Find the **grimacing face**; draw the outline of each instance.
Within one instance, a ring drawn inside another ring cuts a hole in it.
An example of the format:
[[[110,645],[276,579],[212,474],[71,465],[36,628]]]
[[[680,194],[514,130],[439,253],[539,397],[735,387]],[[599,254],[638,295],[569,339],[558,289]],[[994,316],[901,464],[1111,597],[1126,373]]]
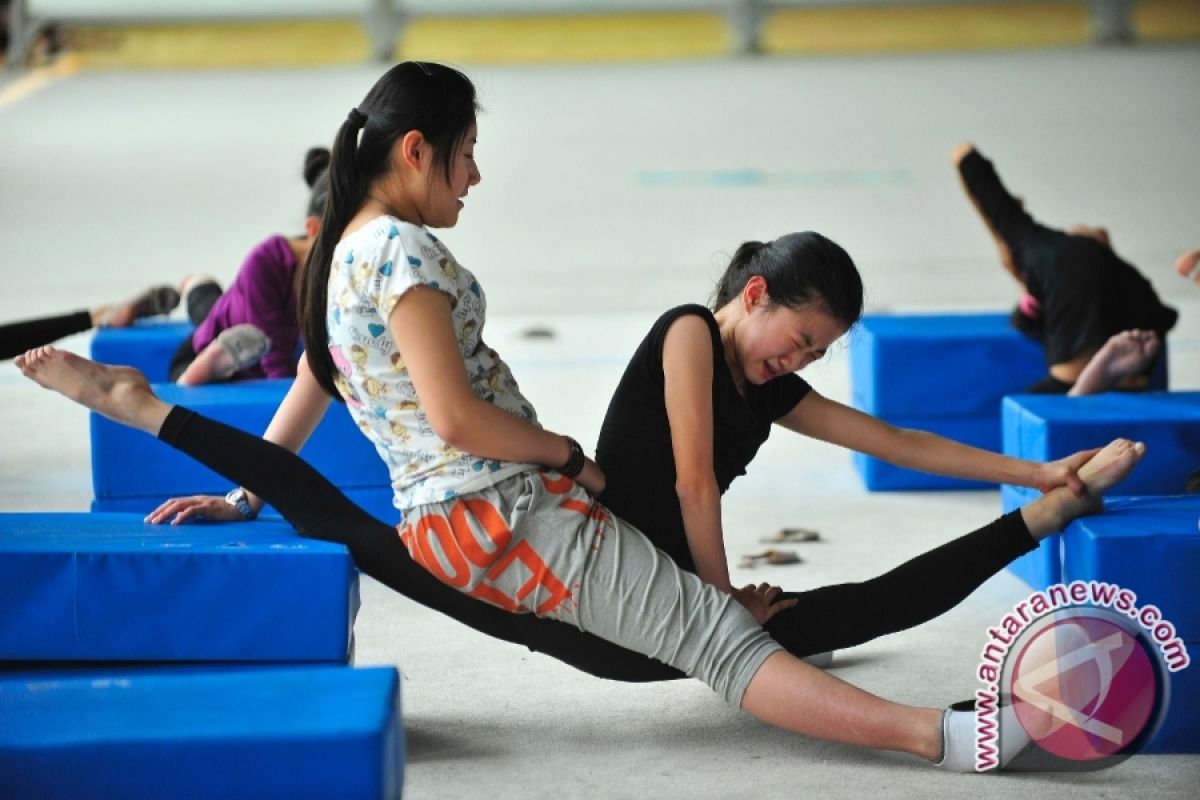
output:
[[[795,308],[767,303],[754,306],[743,321],[741,331],[736,339],[738,352],[737,360],[747,382],[760,385],[781,375],[796,372],[823,357],[830,346],[846,332],[846,328],[818,304]]]

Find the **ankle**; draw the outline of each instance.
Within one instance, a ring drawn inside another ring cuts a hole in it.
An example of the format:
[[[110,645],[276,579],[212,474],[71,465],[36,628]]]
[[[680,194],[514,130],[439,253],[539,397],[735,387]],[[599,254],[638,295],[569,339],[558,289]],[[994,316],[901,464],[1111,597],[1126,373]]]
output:
[[[1084,499],[1076,498],[1067,487],[1058,487],[1045,494],[1020,509],[1021,516],[1033,539],[1040,541],[1047,536],[1060,532],[1067,524],[1080,515]]]
[[[945,754],[944,723],[945,709],[930,708],[922,709],[923,720],[917,732],[918,740],[912,753],[932,763],[937,764],[943,759]]]

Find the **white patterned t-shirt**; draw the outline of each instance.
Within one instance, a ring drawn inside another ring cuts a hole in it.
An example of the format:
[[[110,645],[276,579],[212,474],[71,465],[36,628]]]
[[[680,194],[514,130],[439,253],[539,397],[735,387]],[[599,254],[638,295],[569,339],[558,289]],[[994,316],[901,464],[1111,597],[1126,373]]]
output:
[[[454,333],[474,395],[530,423],[538,424],[532,405],[523,397],[507,365],[482,340],[487,298],[473,275],[456,262],[450,251],[426,229],[390,216],[381,216],[348,235],[336,247],[328,284],[327,321],[330,351],[339,373],[334,380],[353,418],[388,466],[396,508],[404,511],[416,505],[443,501],[493,484],[512,475],[539,468],[534,464],[495,461],[478,458],[446,443],[432,429],[387,326],[390,314],[406,291],[421,284],[449,295]]]

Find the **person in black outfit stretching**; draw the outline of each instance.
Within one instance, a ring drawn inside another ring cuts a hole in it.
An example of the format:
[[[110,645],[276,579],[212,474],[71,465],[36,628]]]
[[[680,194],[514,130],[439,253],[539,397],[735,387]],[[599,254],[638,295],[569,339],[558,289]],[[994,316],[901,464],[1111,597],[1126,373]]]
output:
[[[1079,225],[1061,231],[1036,221],[1002,183],[992,163],[968,142],[955,147],[951,157],[965,190],[995,240],[1002,264],[1027,293],[1013,317],[1017,327],[1043,343],[1049,375],[1025,391],[1038,393],[1089,394],[1109,388],[1136,390],[1144,388],[1159,359],[1166,358],[1165,336],[1176,324],[1178,312],[1162,303],[1147,279],[1114,252],[1106,229]]]
[[[0,360],[11,359],[29,350],[96,327],[128,327],[138,318],[168,314],[179,302],[179,293],[170,286],[157,286],[149,289],[128,301],[56,315],[10,323],[0,324]]]

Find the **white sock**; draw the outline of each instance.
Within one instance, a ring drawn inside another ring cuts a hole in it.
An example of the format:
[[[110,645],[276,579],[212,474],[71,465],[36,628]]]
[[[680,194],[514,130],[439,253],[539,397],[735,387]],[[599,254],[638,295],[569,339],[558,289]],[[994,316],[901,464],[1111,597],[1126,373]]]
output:
[[[976,759],[977,719],[973,701],[947,708],[943,717],[943,757],[935,764],[944,769],[961,772],[976,772]],[[996,726],[990,729],[998,732],[998,753],[995,749],[997,741],[994,737],[990,741],[994,761],[999,768],[1003,768],[1030,743],[1030,738],[1017,718],[1010,702],[1000,707],[993,720]]]

